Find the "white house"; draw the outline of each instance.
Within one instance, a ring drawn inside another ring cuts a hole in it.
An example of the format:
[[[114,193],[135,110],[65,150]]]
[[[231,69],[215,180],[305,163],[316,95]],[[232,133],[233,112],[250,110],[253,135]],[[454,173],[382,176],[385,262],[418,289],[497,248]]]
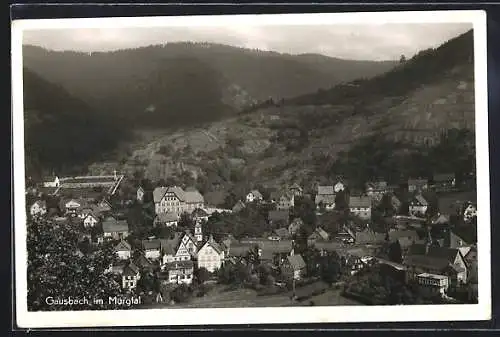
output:
[[[477,208],[474,204],[470,203],[469,202],[463,213],[464,221],[466,222],[470,222],[473,218],[477,217]]]
[[[422,273],[416,276],[418,285],[421,290],[429,295],[434,295],[438,294],[442,296],[444,295],[448,289],[449,285],[449,277],[444,275],[433,274],[427,273]]]
[[[131,246],[125,241],[121,240],[115,247],[114,249],[116,254],[117,254],[118,258],[122,260],[126,260],[130,259],[131,255]]]
[[[196,257],[198,249],[197,245],[196,240],[190,233],[185,233],[181,240],[181,241],[177,249],[176,254],[174,257],[175,262],[176,261],[183,261],[190,260]]]
[[[161,256],[161,241],[156,239],[147,239],[149,240],[144,240],[142,241],[142,245],[144,250],[144,254],[146,258],[152,260],[156,260],[160,258]]]
[[[198,268],[206,268],[209,272],[213,272],[217,270],[222,266],[225,256],[224,251],[220,245],[214,241],[212,235],[207,242],[202,246],[198,252],[197,256],[198,264]]]
[[[43,186],[46,187],[59,187],[60,185],[60,181],[58,177],[56,176],[50,176],[52,177],[48,177],[44,178]]]
[[[344,183],[343,183],[339,181],[335,184],[333,190],[334,188],[334,193],[339,193],[337,192],[344,191],[345,189],[345,187]]]
[[[125,267],[124,268],[122,274],[122,285],[123,289],[131,290],[135,288],[136,288],[138,280],[140,279],[140,273],[139,269],[136,265],[131,262]]]
[[[421,216],[425,215],[426,212],[428,207],[428,203],[427,201],[422,195],[418,194],[411,199],[409,205],[409,215],[417,216]]]
[[[263,199],[263,197],[261,193],[257,190],[253,190],[247,194],[246,197],[246,201],[250,203],[256,201],[262,201]]]
[[[47,212],[46,202],[42,200],[37,200],[30,208],[30,214],[33,216],[40,216],[46,214]]]
[[[352,214],[366,220],[371,219],[371,201],[370,197],[362,196],[351,196],[349,199],[349,209]]]
[[[91,213],[85,217],[83,221],[84,227],[95,227],[96,225],[99,221],[98,217]]]

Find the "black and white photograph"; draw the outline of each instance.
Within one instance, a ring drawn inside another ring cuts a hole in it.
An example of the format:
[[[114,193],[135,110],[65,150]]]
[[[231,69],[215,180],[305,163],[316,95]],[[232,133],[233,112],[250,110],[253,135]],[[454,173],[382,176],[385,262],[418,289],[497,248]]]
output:
[[[487,320],[491,317],[489,168],[485,14],[480,11],[403,12],[247,15],[21,20],[12,22],[12,58],[14,185],[15,295],[17,323],[21,328],[64,327],[348,322],[378,322]]]

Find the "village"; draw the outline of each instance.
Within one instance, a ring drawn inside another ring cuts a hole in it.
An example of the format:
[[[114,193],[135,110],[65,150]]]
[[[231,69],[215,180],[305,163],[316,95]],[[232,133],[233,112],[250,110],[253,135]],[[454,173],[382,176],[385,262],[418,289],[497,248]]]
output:
[[[383,180],[366,182],[364,191],[350,190],[348,179],[340,178],[328,185],[302,186],[295,182],[269,191],[251,190],[230,208],[215,204],[192,186],[166,186],[165,182],[147,183],[115,173],[108,176],[48,177],[26,190],[29,222],[44,219],[50,222],[68,224],[78,230],[79,242],[75,249],[79,255],[97,251],[110,244],[115,252],[114,262],[106,271],[113,274],[124,295],[139,296],[145,307],[316,305],[477,303],[477,236],[475,187],[463,181],[457,181],[454,174],[435,174],[430,178],[410,177],[400,185],[392,186]],[[258,235],[253,235],[257,220],[256,215],[265,219],[265,229]],[[250,294],[254,297],[245,298],[235,294]]]

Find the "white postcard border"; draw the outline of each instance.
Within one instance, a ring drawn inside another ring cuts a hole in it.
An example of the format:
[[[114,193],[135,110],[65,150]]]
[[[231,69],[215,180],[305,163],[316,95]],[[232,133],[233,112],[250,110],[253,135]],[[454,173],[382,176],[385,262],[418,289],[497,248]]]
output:
[[[21,20],[12,22],[12,40],[11,53],[12,61],[14,186],[14,195],[15,283],[17,325],[22,328],[43,328],[186,325],[259,324],[282,323],[316,323],[454,321],[489,320],[491,316],[490,206],[487,90],[486,15],[484,11],[432,11],[420,12],[407,12],[311,14],[243,15],[115,18]],[[287,25],[416,23],[448,23],[453,22],[469,22],[473,24],[474,38],[476,132],[477,186],[478,218],[478,252],[479,304],[461,305],[364,306],[232,308],[174,309],[133,309],[129,310],[33,312],[27,312],[27,260],[24,159],[24,136],[22,62],[22,31],[29,29],[85,28],[99,28],[204,25]]]

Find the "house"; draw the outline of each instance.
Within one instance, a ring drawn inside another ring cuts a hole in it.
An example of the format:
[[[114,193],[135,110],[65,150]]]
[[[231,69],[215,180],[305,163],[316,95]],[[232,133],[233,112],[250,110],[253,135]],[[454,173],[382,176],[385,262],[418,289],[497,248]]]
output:
[[[114,248],[114,250],[118,257],[118,259],[125,260],[126,260],[130,259],[132,250],[130,244],[123,240],[121,240]]]
[[[237,213],[244,209],[247,206],[240,200],[233,206],[232,211],[233,213]]]
[[[416,276],[417,283],[420,290],[425,294],[429,296],[435,295],[439,295],[444,296],[447,291],[449,287],[449,280],[448,276],[444,275],[425,273],[421,273]]]
[[[98,206],[101,210],[103,212],[108,212],[112,210],[112,204],[111,206],[110,202],[103,198],[99,201]]]
[[[437,214],[431,218],[431,224],[434,225],[446,225],[450,223],[450,216],[446,214],[441,214],[439,213]]]
[[[83,219],[83,223],[85,228],[91,227],[95,227],[99,221],[99,219],[95,214],[91,213],[90,214],[86,214],[88,215]]]
[[[456,249],[436,246],[432,246],[428,244],[415,244],[410,247],[408,254],[404,259],[403,264],[408,267],[409,277],[410,279],[414,279],[418,274],[425,273],[444,275],[448,276],[450,279],[450,284],[459,285],[467,281],[467,265],[463,255],[459,249]]]
[[[153,223],[155,227],[177,227],[179,218],[178,214],[173,212],[168,212],[164,213],[161,213],[157,214],[155,218]]]
[[[32,205],[30,208],[30,212],[31,216],[41,216],[47,213],[47,209],[46,202],[43,200],[39,200],[32,204]]]
[[[122,276],[122,285],[123,289],[131,290],[135,288],[136,288],[138,280],[140,279],[140,271],[138,267],[132,262],[128,263],[123,269]]]
[[[306,265],[301,255],[297,255],[293,254],[288,256],[284,261],[280,267],[281,268],[281,272],[284,277],[288,279],[300,280],[305,272]]]
[[[413,230],[394,230],[396,231],[390,231],[388,234],[389,242],[391,242],[392,243],[398,241],[402,249],[403,253],[406,251],[414,244],[420,239],[418,234],[417,231]]]
[[[400,209],[402,204],[398,197],[396,195],[392,194],[390,199],[393,210],[397,213]]]
[[[190,213],[197,208],[204,208],[204,198],[197,190],[190,188],[185,191],[180,187],[176,186],[170,187],[158,187],[153,190],[153,199],[155,206],[155,210],[156,214],[171,212],[177,214],[178,217],[183,213]]]
[[[152,260],[156,260],[160,258],[161,256],[161,244],[160,240],[149,238],[151,239],[143,240],[142,243],[142,247],[144,252],[144,256],[148,259]]]
[[[288,228],[290,235],[290,236],[294,236],[298,231],[304,224],[304,222],[299,218],[295,218],[289,226]]]
[[[358,231],[353,234],[355,234],[354,243],[361,245],[366,245],[381,244],[385,242],[386,234],[373,231],[373,230],[368,228],[362,231]]]
[[[84,202],[81,200],[69,199],[71,200],[64,201],[62,202],[63,204],[62,208],[64,209],[66,214],[77,214],[79,209],[81,209],[83,205],[84,207]]]
[[[329,234],[320,227],[317,227],[314,231],[308,238],[308,243],[311,245],[318,241],[328,241],[329,239]]]
[[[369,197],[361,196],[350,196],[349,199],[349,209],[351,213],[352,214],[362,219],[367,220],[371,219],[371,200]]]
[[[144,200],[145,191],[144,190],[141,186],[139,186],[136,192],[136,200],[140,203],[142,203]]]
[[[344,183],[341,181],[339,181],[334,185],[333,190],[334,188],[334,193],[337,193],[341,191],[344,191],[346,187]]]
[[[271,226],[278,227],[284,227],[289,225],[289,212],[286,210],[270,210],[268,214],[268,221]]]
[[[105,238],[111,238],[115,240],[125,239],[128,236],[129,232],[128,224],[126,220],[118,220],[113,217],[107,217],[102,223],[103,233]]]
[[[201,222],[197,222],[195,225],[194,232],[194,236],[198,245],[199,244],[203,241],[203,231],[202,226],[203,226]]]
[[[406,275],[407,277],[407,268],[403,264],[397,263],[383,259],[377,258],[377,262],[380,267],[381,274],[382,274],[386,276],[390,276],[392,279],[397,280],[404,284],[407,282]]]
[[[388,185],[386,181],[377,181],[373,182],[367,182],[365,185],[365,191],[368,196],[374,199],[379,200],[381,199],[384,194],[388,192]]]
[[[428,207],[428,203],[426,199],[420,194],[416,195],[410,199],[409,206],[409,215],[412,216],[424,216],[427,211]]]
[[[60,187],[60,181],[58,177],[56,176],[48,176],[43,179],[43,187]]]
[[[294,206],[294,197],[296,197],[292,194],[287,192],[288,193],[282,193],[278,198],[276,204],[276,209],[279,210],[288,210]]]
[[[167,282],[173,284],[191,284],[193,280],[194,268],[194,263],[188,259],[183,261],[176,261],[165,264],[163,267],[164,272],[167,274]]]
[[[163,264],[169,263],[175,261],[176,261],[176,257],[177,249],[179,246],[182,237],[181,237],[180,233],[174,233],[170,238],[166,239],[160,239],[161,244],[162,256],[163,256],[162,261]]]
[[[175,261],[184,261],[191,260],[195,258],[198,250],[197,243],[196,239],[187,231],[182,238],[176,251],[174,258]]]
[[[460,232],[455,229],[451,229],[453,230],[449,230],[445,239],[444,244],[445,247],[456,249],[465,248],[465,247],[470,248],[466,251],[461,251],[465,258],[466,257],[473,243],[471,242],[467,242],[470,240],[466,240],[465,237],[466,236],[462,237]]]
[[[204,268],[212,273],[219,269],[222,265],[225,257],[225,253],[223,248],[211,236],[199,250],[197,256],[198,268]]]
[[[336,195],[332,194],[330,195],[316,195],[315,199],[315,203],[318,209],[321,209],[323,206],[326,211],[331,211],[335,209],[335,203]]]
[[[139,252],[139,254],[134,258],[133,262],[140,270],[144,270],[151,273],[155,268],[154,264],[147,258],[145,256],[143,252]]]
[[[414,179],[410,178],[409,180],[408,178],[408,191],[411,192],[420,192],[424,191],[428,189],[428,180],[426,179]]]
[[[355,232],[351,229],[345,225],[344,225],[340,231],[336,234],[336,239],[341,242],[351,244],[355,242],[356,236]]]
[[[290,238],[290,233],[288,227],[281,227],[274,230],[273,231],[274,235],[275,235],[281,240],[285,240]]]
[[[208,212],[204,209],[200,208],[196,208],[191,214],[192,219],[196,221],[196,222],[201,221],[205,222],[208,221],[209,216]]]
[[[434,174],[433,177],[433,187],[440,189],[443,188],[449,188],[454,187],[456,183],[455,174],[453,173],[442,173],[440,174]]]
[[[463,215],[464,222],[470,222],[475,218],[477,217],[477,206],[470,202],[467,202],[464,208]]]
[[[261,193],[257,190],[253,190],[247,194],[246,197],[246,202],[250,203],[253,202],[258,202],[263,200],[263,197]]]
[[[290,192],[293,196],[298,197],[302,197],[303,195],[303,190],[301,186],[297,183],[294,183],[289,189]]]

